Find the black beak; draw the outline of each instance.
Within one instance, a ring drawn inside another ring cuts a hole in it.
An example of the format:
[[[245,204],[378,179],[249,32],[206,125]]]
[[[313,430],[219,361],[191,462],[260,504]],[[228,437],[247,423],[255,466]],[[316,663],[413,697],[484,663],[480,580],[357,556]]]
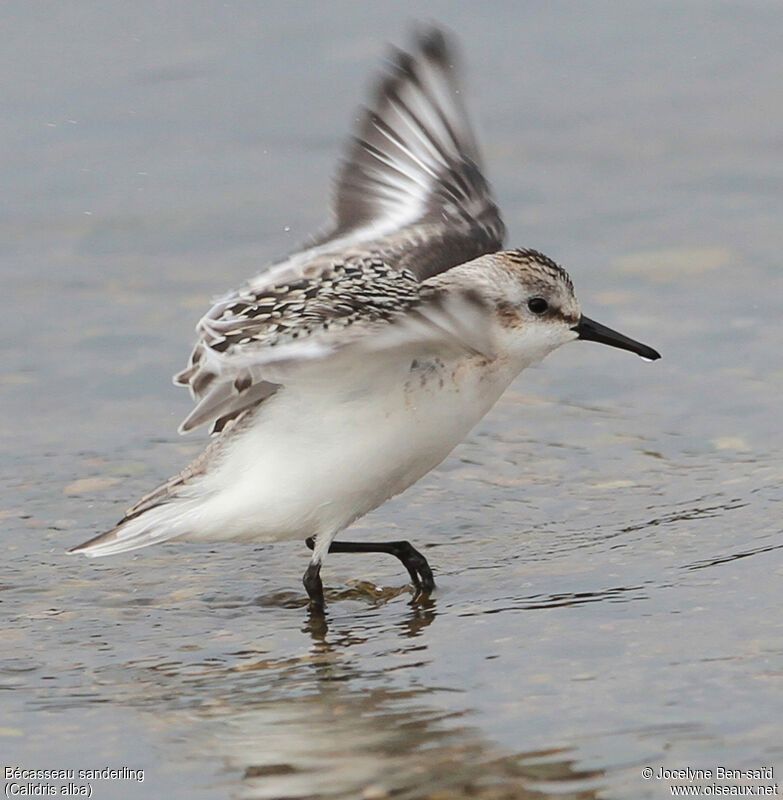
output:
[[[647,360],[658,360],[661,356],[657,351],[620,333],[598,323],[582,315],[578,324],[571,329],[578,333],[578,339],[598,342],[632,352]]]

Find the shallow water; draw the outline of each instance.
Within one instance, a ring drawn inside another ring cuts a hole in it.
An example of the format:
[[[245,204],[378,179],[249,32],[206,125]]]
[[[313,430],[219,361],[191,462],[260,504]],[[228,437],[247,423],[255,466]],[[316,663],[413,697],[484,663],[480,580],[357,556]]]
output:
[[[144,780],[93,780],[95,798],[637,798],[670,796],[668,779],[643,779],[642,768],[774,768],[773,785],[783,769],[782,479],[780,322],[783,107],[779,102],[781,13],[774,3],[493,4],[490,10],[447,4],[337,4],[281,4],[5,4],[3,29],[4,213],[0,222],[3,533],[8,555],[0,582],[5,644],[0,654],[0,749],[5,767],[144,770]],[[322,218],[328,181],[346,126],[388,38],[403,44],[406,22],[414,16],[448,23],[462,43],[469,100],[513,244],[537,247],[569,267],[586,313],[662,350],[655,365],[593,344],[572,345],[525,374],[451,458],[414,488],[355,525],[351,536],[410,537],[433,563],[440,588],[429,602],[413,607],[398,562],[381,557],[333,556],[324,568],[329,606],[325,626],[307,619],[300,579],[308,557],[303,545],[200,547],[174,544],[96,562],[66,556],[63,550],[111,524],[127,504],[200,451],[202,439],[175,436],[189,402],[168,380],[187,358],[191,328],[210,300],[300,241]]]

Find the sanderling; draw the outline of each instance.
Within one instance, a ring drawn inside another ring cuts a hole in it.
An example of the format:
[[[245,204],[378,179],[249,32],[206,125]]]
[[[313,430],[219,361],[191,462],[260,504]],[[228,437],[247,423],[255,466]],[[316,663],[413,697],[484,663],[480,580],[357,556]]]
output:
[[[140,500],[113,529],[73,548],[90,556],[104,556],[174,539],[272,541],[304,539],[313,552],[303,579],[313,610],[324,607],[320,570],[327,552],[381,552],[396,556],[407,569],[417,595],[431,592],[435,584],[427,560],[406,541],[377,543],[333,541],[351,523],[407,488],[439,464],[481,419],[520,372],[565,343],[579,339],[598,341],[657,360],[658,352],[583,316],[568,274],[551,259],[531,249],[502,251],[504,226],[481,167],[480,157],[455,76],[453,52],[441,31],[419,33],[411,54],[395,51],[339,170],[332,205],[333,224],[302,250],[273,265],[215,303],[197,325],[198,338],[187,366],[174,381],[189,388],[197,404],[179,428],[183,432],[208,424],[215,439],[193,463]]]

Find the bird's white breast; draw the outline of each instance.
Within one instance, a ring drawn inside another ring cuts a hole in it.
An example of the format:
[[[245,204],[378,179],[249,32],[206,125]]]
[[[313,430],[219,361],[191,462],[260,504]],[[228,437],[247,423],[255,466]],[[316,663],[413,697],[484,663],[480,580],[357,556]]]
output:
[[[516,373],[507,364],[471,357],[444,361],[434,357],[413,358],[397,353],[390,355],[374,355],[342,365],[339,376],[332,372],[320,374],[316,369],[299,384],[287,386],[260,406],[226,449],[219,463],[201,479],[199,490],[209,497],[200,508],[197,539],[225,538],[271,541],[338,531],[416,481],[443,460],[496,401]]]

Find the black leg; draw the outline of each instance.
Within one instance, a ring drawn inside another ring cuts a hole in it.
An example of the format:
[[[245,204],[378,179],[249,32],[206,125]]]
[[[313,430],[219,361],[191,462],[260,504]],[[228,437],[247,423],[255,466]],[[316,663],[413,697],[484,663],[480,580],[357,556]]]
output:
[[[325,605],[323,591],[323,587],[320,575],[321,564],[315,564],[311,562],[304,574],[303,579],[303,583],[310,599],[310,603],[311,609],[322,611]]]
[[[386,553],[392,555],[399,559],[408,571],[417,595],[429,594],[435,589],[435,584],[432,571],[425,557],[407,541],[397,541],[385,543],[359,542],[347,542],[335,541],[330,544],[329,553]],[[305,541],[308,548],[313,550],[315,546],[315,537],[308,537]]]

